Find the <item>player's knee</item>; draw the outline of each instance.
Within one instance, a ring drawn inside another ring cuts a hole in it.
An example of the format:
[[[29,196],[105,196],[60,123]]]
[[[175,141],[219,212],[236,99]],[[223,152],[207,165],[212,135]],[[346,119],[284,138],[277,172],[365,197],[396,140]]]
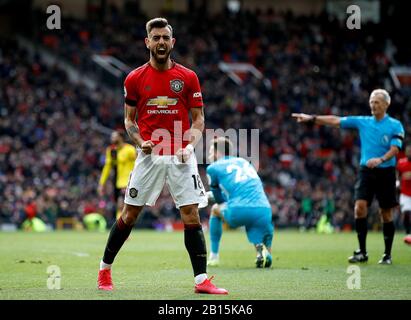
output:
[[[387,223],[393,221],[393,213],[392,209],[381,209],[380,214],[381,214],[381,218],[383,223]]]
[[[124,212],[126,213],[123,213],[122,218],[125,224],[129,226],[131,226],[135,224],[137,219],[137,217],[133,215],[128,212]]]
[[[355,218],[365,218],[367,215],[367,202],[365,201],[357,201],[355,204],[354,213],[355,211]]]
[[[189,206],[180,207],[180,212],[182,220],[184,224],[200,224],[200,219],[198,211],[198,207],[195,205],[187,205]]]
[[[122,214],[122,218],[125,224],[131,226],[135,224],[140,212],[141,212],[142,208],[143,207],[132,206],[125,204],[123,208]]]
[[[211,208],[211,213],[209,213],[213,216],[215,216],[219,217],[220,215],[220,208],[218,204],[214,204]]]

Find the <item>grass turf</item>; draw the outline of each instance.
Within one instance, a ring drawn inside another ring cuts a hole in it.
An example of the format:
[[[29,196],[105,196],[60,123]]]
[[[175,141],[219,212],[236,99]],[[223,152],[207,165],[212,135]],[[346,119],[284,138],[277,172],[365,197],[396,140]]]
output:
[[[221,244],[220,267],[208,268],[208,274],[216,276],[214,283],[229,290],[229,296],[197,295],[193,293],[192,269],[184,245],[182,232],[164,233],[149,231],[134,231],[120,252],[113,267],[114,292],[102,292],[95,289],[98,266],[108,234],[82,231],[65,231],[45,233],[0,232],[0,299],[117,299],[159,300],[164,299],[218,299],[225,300],[258,299],[262,300],[293,299],[411,299],[411,247],[402,243],[402,232],[396,235],[393,248],[393,266],[377,265],[383,250],[382,233],[369,232],[368,241],[369,262],[361,266],[361,290],[351,290],[347,288],[348,268],[347,258],[357,246],[356,236],[353,232],[325,235],[280,230],[275,235],[273,243],[273,267],[269,269],[255,269],[254,264],[254,248],[247,242],[245,232],[239,231],[225,231]],[[61,271],[61,290],[47,290],[47,267],[51,265],[58,265]],[[205,235],[209,246],[208,234]]]

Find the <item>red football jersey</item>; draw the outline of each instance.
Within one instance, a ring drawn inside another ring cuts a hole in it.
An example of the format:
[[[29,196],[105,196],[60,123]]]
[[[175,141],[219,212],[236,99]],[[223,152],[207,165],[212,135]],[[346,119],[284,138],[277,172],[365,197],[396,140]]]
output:
[[[401,193],[407,195],[407,196],[411,196],[411,160],[410,162],[407,158],[403,158],[398,160],[397,168],[400,174],[401,182],[400,189]]]
[[[173,155],[179,148],[184,147],[188,144],[190,138],[188,134],[183,136],[190,128],[189,109],[195,107],[203,107],[203,101],[199,81],[195,72],[177,63],[173,62],[172,66],[169,70],[161,71],[157,70],[147,63],[129,73],[125,80],[124,85],[125,102],[131,106],[136,106],[137,110],[137,123],[140,129],[140,134],[144,140],[152,140],[155,145],[154,152],[158,154],[169,155]]]

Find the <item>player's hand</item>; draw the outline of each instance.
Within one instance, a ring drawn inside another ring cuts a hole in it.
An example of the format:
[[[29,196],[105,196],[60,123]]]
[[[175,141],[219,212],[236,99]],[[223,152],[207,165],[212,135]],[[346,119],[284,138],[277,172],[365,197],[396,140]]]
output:
[[[155,145],[151,140],[146,140],[148,141],[144,141],[141,145],[141,148],[144,153],[147,154],[151,154],[152,150]]]
[[[183,163],[185,163],[191,156],[194,150],[194,148],[192,144],[188,144],[185,148],[179,148],[181,149],[177,150],[176,155],[179,161]]]
[[[376,167],[382,163],[383,163],[383,160],[380,158],[372,158],[367,161],[366,166],[371,169]]]
[[[306,114],[302,113],[292,113],[292,115],[291,116],[296,119],[298,123],[303,122],[308,122],[313,120],[313,116],[311,115]]]
[[[98,191],[98,195],[102,197],[104,194],[104,187],[103,185],[99,185],[97,191]]]

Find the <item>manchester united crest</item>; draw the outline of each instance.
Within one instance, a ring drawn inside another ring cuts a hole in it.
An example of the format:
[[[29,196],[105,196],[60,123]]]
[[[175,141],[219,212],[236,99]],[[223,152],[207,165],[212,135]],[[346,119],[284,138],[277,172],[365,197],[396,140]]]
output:
[[[170,81],[170,87],[173,92],[178,93],[182,91],[184,84],[185,83],[181,80],[179,79],[175,79]]]
[[[131,188],[129,191],[129,193],[130,197],[134,198],[137,197],[138,193],[138,190],[134,188]]]

